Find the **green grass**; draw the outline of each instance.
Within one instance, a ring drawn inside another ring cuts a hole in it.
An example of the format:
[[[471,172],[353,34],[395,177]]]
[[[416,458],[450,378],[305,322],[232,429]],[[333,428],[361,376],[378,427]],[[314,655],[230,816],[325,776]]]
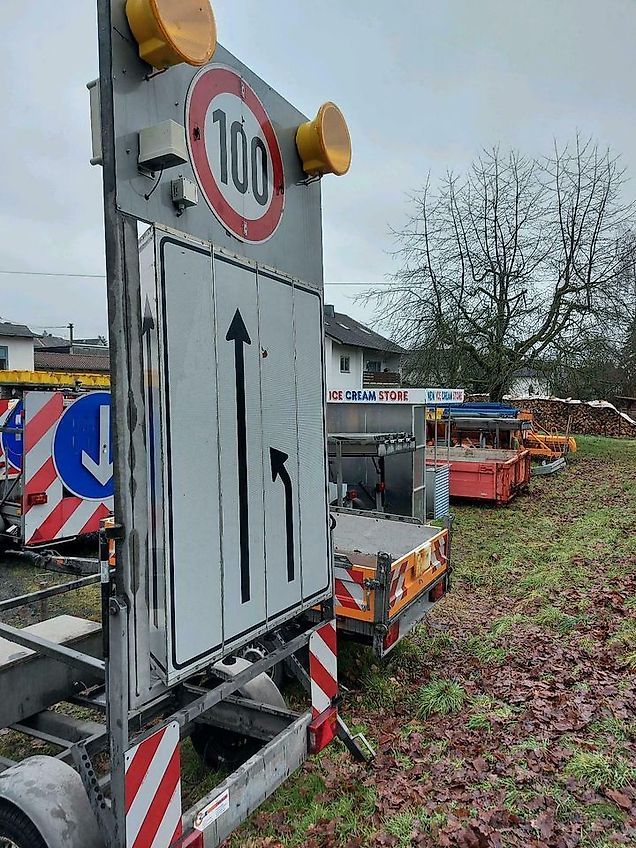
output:
[[[423,645],[414,639],[410,638],[403,638],[390,653],[388,659],[388,669],[392,672],[410,677],[418,676],[427,657],[427,652]]]
[[[476,714],[490,715],[504,720],[508,720],[514,716],[514,710],[511,705],[488,694],[476,695],[472,700],[471,704]]]
[[[619,789],[636,781],[636,768],[625,759],[617,754],[611,755],[593,751],[579,750],[570,758],[565,770],[566,774],[572,775],[584,784],[597,790],[602,789]]]
[[[513,746],[513,751],[525,751],[546,750],[549,746],[549,740],[546,738],[539,738],[534,736],[530,736]]]
[[[555,630],[564,636],[571,631],[576,625],[578,621],[577,617],[568,614],[553,606],[548,606],[538,612],[534,618],[537,624]]]
[[[369,706],[375,709],[388,710],[392,709],[397,702],[400,692],[400,688],[397,681],[381,671],[376,671],[365,674],[362,679],[360,684],[360,688],[363,694],[364,702]]]
[[[492,637],[487,634],[471,636],[465,641],[465,649],[468,654],[484,664],[502,664],[508,655],[506,648],[497,645]]]
[[[529,620],[527,616],[518,613],[501,616],[490,624],[490,631],[494,637],[504,636],[508,634],[512,631],[527,624]]]
[[[439,679],[420,687],[416,695],[416,709],[418,717],[427,718],[435,714],[442,715],[452,714],[461,710],[467,698],[466,692],[460,684],[453,680]]]
[[[636,619],[630,618],[624,620],[619,626],[614,634],[608,641],[608,645],[614,648],[618,648],[621,652],[626,666],[631,669],[636,670]]]
[[[625,820],[625,814],[613,804],[609,802],[596,802],[586,805],[582,811],[586,819],[590,822],[600,819],[610,820],[616,824],[622,824]]]
[[[466,725],[469,730],[478,730],[487,732],[491,730],[491,721],[488,716],[483,713],[472,713],[467,720]]]
[[[636,721],[630,722],[623,721],[612,716],[608,716],[593,723],[590,727],[590,731],[597,740],[602,741],[607,741],[609,736],[611,741],[626,742],[636,738]]]
[[[399,848],[409,848],[412,844],[412,833],[429,833],[434,826],[440,827],[444,825],[447,817],[444,813],[429,814],[424,808],[415,808],[384,818],[383,827],[386,833],[398,840]]]
[[[592,554],[611,563],[618,556],[636,553],[632,527],[636,519],[636,509],[615,508],[616,481],[607,469],[620,468],[627,463],[636,466],[636,440],[619,440],[578,437],[580,441],[580,451],[570,457],[568,471],[554,477],[537,478],[531,482],[530,497],[518,498],[497,511],[480,506],[459,504],[455,506],[455,534],[454,543],[455,579],[469,587],[512,591],[517,598],[525,598],[529,591],[557,592],[563,587],[589,587],[595,577],[583,563]],[[592,490],[588,466],[603,461],[603,468],[595,474]],[[636,480],[630,479],[624,483],[634,495],[632,502],[636,505]]]
[[[454,647],[455,641],[451,634],[443,630],[437,631],[431,636],[425,626],[419,625],[413,632],[409,640],[421,648],[425,656],[431,659],[439,659],[448,651]]]
[[[314,828],[318,830],[335,823],[335,836],[344,843],[355,837],[369,839],[373,831],[370,823],[376,807],[376,792],[374,788],[358,784],[350,789],[346,795],[341,796],[327,792],[324,778],[318,771],[312,771],[295,775],[282,785],[273,797],[261,809],[273,816],[271,824],[259,827],[259,837],[272,839],[272,844],[280,843],[287,848],[300,848],[306,844],[308,835]],[[245,832],[249,826],[245,826],[233,834],[228,843],[233,848],[244,848],[249,844]],[[325,768],[329,767],[330,757],[325,757],[321,760]],[[277,823],[283,814],[284,832]]]

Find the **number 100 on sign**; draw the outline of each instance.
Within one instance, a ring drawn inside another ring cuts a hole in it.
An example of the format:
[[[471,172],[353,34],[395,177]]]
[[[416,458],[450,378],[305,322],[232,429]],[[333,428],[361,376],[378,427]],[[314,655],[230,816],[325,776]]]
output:
[[[244,242],[261,242],[271,237],[280,223],[284,208],[284,176],[281,152],[274,127],[263,105],[253,90],[234,70],[220,65],[202,70],[193,80],[188,95],[186,110],[188,141],[194,172],[204,197],[221,224]]]

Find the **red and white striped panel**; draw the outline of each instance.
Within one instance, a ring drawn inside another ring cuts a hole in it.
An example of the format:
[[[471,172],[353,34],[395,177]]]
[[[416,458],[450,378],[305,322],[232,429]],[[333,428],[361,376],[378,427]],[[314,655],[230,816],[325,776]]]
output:
[[[366,591],[363,586],[364,580],[364,573],[353,568],[347,568],[336,563],[334,567],[336,603],[340,606],[350,609],[354,609],[362,611],[366,611],[368,607],[366,600]]]
[[[181,788],[180,779],[180,740],[178,723],[173,721],[125,753],[125,771],[126,848],[169,848],[182,834]]]
[[[409,563],[410,561],[406,560],[392,573],[389,600],[389,605],[392,606],[400,601],[403,597],[406,591],[405,587],[406,575]]]
[[[24,400],[25,417],[24,426],[23,490],[23,538],[25,544],[37,544],[99,531],[100,521],[109,515],[112,508],[112,498],[103,502],[82,499],[73,495],[65,495],[63,484],[57,474],[53,458],[53,441],[56,426],[64,410],[64,396],[58,392],[26,392]],[[47,499],[45,504],[30,504],[30,495],[46,493]]]
[[[436,570],[441,567],[447,564],[447,558],[446,554],[447,544],[447,536],[444,535],[433,542],[431,553],[431,560],[433,565]]]
[[[321,714],[332,706],[332,701],[338,695],[336,622],[334,618],[323,625],[311,635],[309,643],[309,661],[311,685],[312,714],[314,718]]]

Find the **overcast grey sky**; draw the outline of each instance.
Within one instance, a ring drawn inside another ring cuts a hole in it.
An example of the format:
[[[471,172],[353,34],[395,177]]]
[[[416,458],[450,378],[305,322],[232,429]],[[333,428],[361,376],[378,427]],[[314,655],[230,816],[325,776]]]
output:
[[[376,282],[392,272],[390,225],[399,226],[407,216],[406,193],[422,184],[428,170],[464,169],[481,149],[499,143],[533,155],[549,150],[554,136],[565,142],[579,129],[620,152],[633,178],[636,173],[636,95],[634,85],[634,51],[636,43],[636,0],[392,0],[324,0],[320,3],[291,0],[214,0],[220,41],[305,113],[313,115],[321,102],[331,98],[342,108],[350,127],[354,148],[353,166],[348,176],[323,180],[326,280]],[[0,270],[51,271],[104,274],[100,169],[89,166],[90,144],[86,82],[97,75],[96,14],[91,0],[21,0],[20,4],[1,0],[0,14],[3,48],[0,58],[0,90],[2,98],[0,244]],[[0,275],[0,316],[36,327],[75,323],[77,334],[92,335],[107,330],[104,280]],[[366,314],[349,300],[357,289],[329,286],[326,299],[360,318]]]

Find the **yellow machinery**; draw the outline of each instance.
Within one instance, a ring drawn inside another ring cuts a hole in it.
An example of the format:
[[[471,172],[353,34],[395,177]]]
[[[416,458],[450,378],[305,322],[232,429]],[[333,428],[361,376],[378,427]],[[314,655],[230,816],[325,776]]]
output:
[[[541,427],[534,419],[531,412],[520,412],[518,418],[532,422],[532,428],[523,432],[524,445],[529,449],[532,459],[546,460],[550,461],[565,456],[571,452],[576,452],[577,447],[575,439],[569,435],[569,424],[564,435],[554,432],[550,432]]]
[[[58,371],[35,371],[5,370],[0,372],[0,391],[2,387],[44,389],[49,388],[57,390],[64,389],[90,388],[101,389],[110,387],[110,374],[82,373],[73,373]]]

